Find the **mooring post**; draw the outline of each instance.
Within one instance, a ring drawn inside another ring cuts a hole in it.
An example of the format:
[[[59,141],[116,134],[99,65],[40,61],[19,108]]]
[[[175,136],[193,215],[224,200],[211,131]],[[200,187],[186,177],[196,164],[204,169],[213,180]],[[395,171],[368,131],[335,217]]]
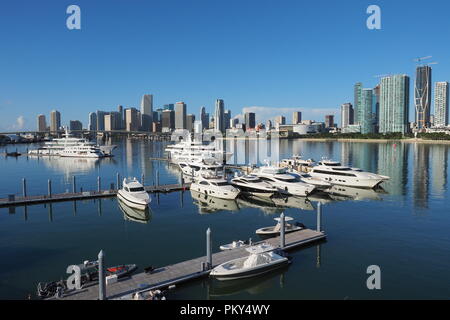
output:
[[[320,232],[321,232],[321,217],[322,211],[321,204],[322,203],[318,202],[317,207],[317,231]]]
[[[51,197],[52,195],[52,188],[51,181],[52,180],[48,179],[48,196]]]
[[[24,178],[22,179],[23,193],[23,197],[26,198],[27,196],[26,183],[26,179]]]
[[[76,193],[76,189],[77,191],[76,186],[76,178],[77,177],[73,176],[73,193]]]
[[[104,258],[105,254],[104,254],[103,250],[101,250],[98,255],[98,269],[99,289],[99,300],[105,300],[106,298],[105,274],[104,265]]]
[[[285,246],[285,217],[284,213],[281,213],[280,218],[280,247],[282,250]]]
[[[156,174],[156,185],[159,186],[159,171],[157,171]]]
[[[101,190],[101,179],[99,175],[97,178],[98,190],[99,193]]]
[[[211,230],[209,227],[206,232],[206,247],[207,253],[206,251],[207,257],[207,262],[206,260],[207,266],[207,270],[211,269],[212,267],[212,254],[211,235]]]
[[[120,176],[118,172],[116,174],[116,180],[117,190],[121,189],[120,188]]]

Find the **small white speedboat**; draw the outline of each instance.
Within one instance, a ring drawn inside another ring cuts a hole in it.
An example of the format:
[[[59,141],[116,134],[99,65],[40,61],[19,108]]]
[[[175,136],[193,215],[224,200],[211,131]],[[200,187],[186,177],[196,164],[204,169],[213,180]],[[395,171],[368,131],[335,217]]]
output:
[[[267,244],[261,244],[259,245],[250,247],[245,249],[251,254],[249,256],[235,259],[219,265],[211,271],[210,276],[215,278],[218,280],[232,280],[257,276],[271,271],[286,265],[289,263],[289,259],[279,254],[274,252],[275,248]]]
[[[256,230],[256,234],[263,236],[275,236],[280,234],[281,228],[281,219],[278,217],[273,219],[279,222],[274,226],[266,227]],[[304,229],[304,226],[300,223],[289,223],[289,221],[293,221],[294,219],[286,216],[284,219],[285,221],[285,233],[289,233],[297,231]]]
[[[233,241],[232,243],[224,245],[221,245],[220,248],[222,251],[231,250],[248,246],[248,242],[246,241],[239,240],[237,241]]]
[[[123,181],[123,187],[119,190],[117,195],[119,199],[123,201],[127,206],[141,210],[145,210],[151,201],[149,194],[145,190],[142,184],[135,178],[130,179],[125,178]]]

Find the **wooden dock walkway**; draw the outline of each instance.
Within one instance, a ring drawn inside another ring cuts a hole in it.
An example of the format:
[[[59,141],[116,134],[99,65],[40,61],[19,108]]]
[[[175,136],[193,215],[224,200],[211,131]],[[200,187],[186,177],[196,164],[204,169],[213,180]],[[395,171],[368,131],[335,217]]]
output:
[[[68,201],[85,200],[109,197],[113,197],[117,195],[117,189],[112,190],[88,191],[73,193],[69,192],[49,195],[24,196],[16,197],[12,200],[5,198],[0,198],[0,208],[5,207],[29,205],[44,203]],[[149,193],[167,193],[171,192],[189,190],[190,186],[189,182],[184,184],[173,184],[153,186],[144,186],[145,190]]]
[[[208,275],[211,270],[202,271],[201,266],[202,262],[206,262],[206,256],[205,256],[156,269],[152,274],[140,273],[128,278],[123,279],[116,283],[110,284],[106,286],[106,294],[108,299],[126,299],[131,298],[131,294],[140,291],[144,291],[156,289],[166,288],[171,285],[179,284],[187,281],[201,278]],[[286,234],[285,239],[285,250],[287,251],[319,241],[323,240],[327,237],[324,232],[315,231],[310,229],[302,229],[304,230]],[[80,290],[67,293],[60,299],[69,300],[97,300],[99,289],[97,284],[88,287]],[[229,251],[221,251],[213,254],[212,257],[213,266],[238,258],[250,255],[243,247]],[[275,237],[262,241],[270,244],[274,247],[278,247],[280,242],[280,237]]]

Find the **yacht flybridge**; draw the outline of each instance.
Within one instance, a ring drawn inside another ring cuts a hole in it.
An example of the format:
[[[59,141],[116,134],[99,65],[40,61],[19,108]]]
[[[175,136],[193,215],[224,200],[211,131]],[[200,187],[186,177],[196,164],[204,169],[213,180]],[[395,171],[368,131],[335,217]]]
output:
[[[258,177],[262,180],[279,189],[281,193],[289,195],[300,196],[307,196],[313,192],[316,188],[314,185],[306,183],[301,180],[299,176],[295,176],[288,173],[286,169],[268,165],[259,168],[253,171],[252,174]]]
[[[123,181],[123,187],[119,190],[117,195],[119,200],[123,201],[127,206],[141,210],[145,210],[151,201],[151,199],[141,183],[135,178],[125,178]]]
[[[375,188],[383,182],[390,179],[389,177],[363,171],[360,169],[343,166],[338,162],[323,158],[317,165],[313,166],[309,173],[311,177],[317,178],[335,185],[339,185],[362,188]]]
[[[235,259],[221,264],[216,267],[210,272],[210,276],[215,278],[218,280],[231,280],[251,277],[260,275],[289,264],[289,259],[283,256],[282,250],[277,250],[269,244],[262,244],[244,249],[251,254],[246,257]]]

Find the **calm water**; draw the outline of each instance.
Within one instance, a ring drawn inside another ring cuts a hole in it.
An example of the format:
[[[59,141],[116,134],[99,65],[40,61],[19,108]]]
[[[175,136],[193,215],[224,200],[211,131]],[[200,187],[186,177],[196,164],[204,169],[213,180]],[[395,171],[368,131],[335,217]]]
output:
[[[287,268],[260,278],[235,282],[220,283],[203,279],[174,289],[170,298],[183,299],[341,299],[450,298],[450,238],[449,234],[450,222],[448,175],[449,145],[353,143],[282,141],[280,157],[298,154],[317,159],[326,156],[366,170],[390,176],[391,180],[383,185],[384,192],[346,189],[345,194],[321,200],[324,204],[322,226],[328,237],[326,242],[293,252],[294,263]],[[142,268],[149,265],[162,266],[203,255],[205,251],[205,230],[211,226],[215,252],[220,244],[228,243],[234,239],[258,239],[254,233],[257,228],[274,224],[273,218],[283,212],[310,227],[316,228],[316,217],[313,207],[318,199],[308,202],[292,199],[282,207],[269,203],[256,203],[244,200],[233,202],[197,200],[188,192],[154,196],[148,217],[138,216],[131,211],[123,212],[116,199],[71,202],[0,209],[0,299],[24,299],[30,293],[34,294],[36,282],[66,278],[65,270],[69,264],[75,264],[87,259],[95,259],[100,249],[105,249],[108,266],[123,263],[136,263]],[[164,144],[129,140],[118,140],[114,158],[95,161],[78,159],[36,158],[0,158],[0,198],[11,194],[21,195],[21,179],[26,176],[29,195],[47,193],[47,180],[52,179],[53,193],[71,191],[73,174],[77,177],[77,189],[91,190],[96,188],[97,176],[101,176],[102,186],[108,186],[116,181],[116,171],[122,175],[140,177],[144,172],[146,184],[153,184],[158,170],[161,183],[178,183],[179,172],[166,164],[147,160],[151,156],[160,156]],[[371,265],[378,265],[381,269],[382,290],[371,291],[366,288],[366,268]],[[253,161],[251,151],[245,158],[246,164]],[[27,146],[18,146],[24,151]]]

